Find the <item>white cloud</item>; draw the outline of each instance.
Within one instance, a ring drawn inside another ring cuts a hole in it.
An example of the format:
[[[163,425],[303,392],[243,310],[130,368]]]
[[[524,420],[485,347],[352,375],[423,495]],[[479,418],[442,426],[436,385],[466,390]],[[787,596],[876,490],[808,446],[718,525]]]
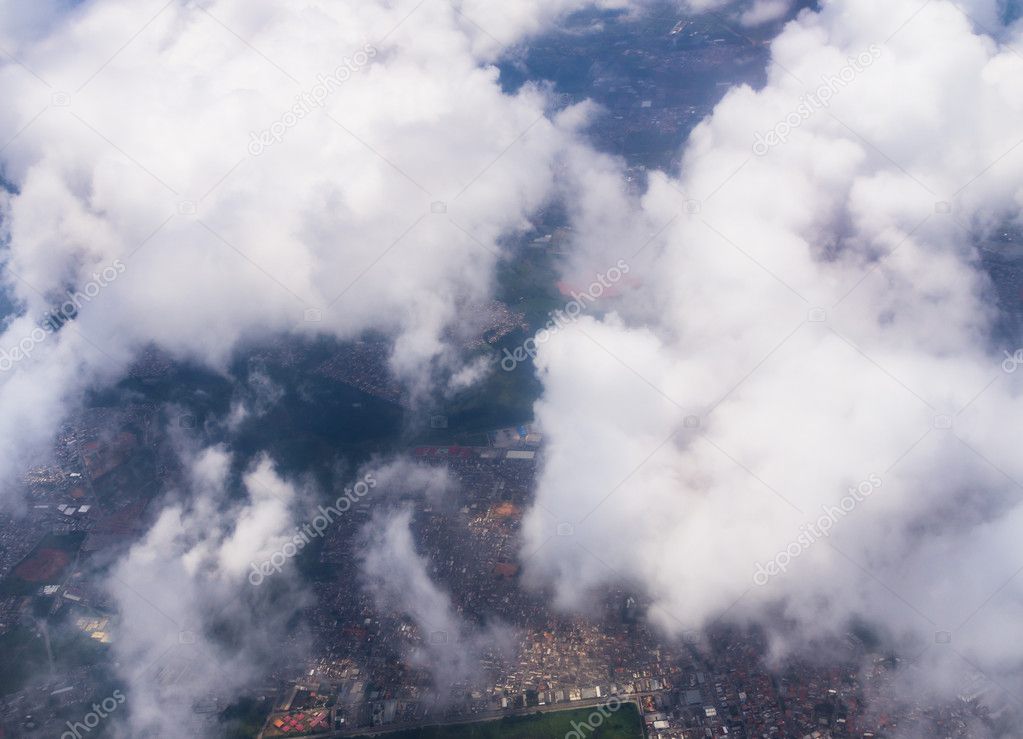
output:
[[[1019,383],[999,369],[992,288],[973,243],[1023,206],[1023,148],[1019,147],[1023,59],[977,31],[974,21],[948,2],[918,3],[829,2],[820,13],[805,13],[774,42],[767,87],[733,89],[691,136],[678,176],[656,172],[638,203],[617,190],[606,162],[582,159],[578,206],[582,264],[628,259],[638,282],[603,320],[582,319],[543,346],[537,362],[546,391],[535,412],[550,442],[535,507],[526,518],[524,552],[543,548],[543,566],[526,573],[534,583],[552,586],[563,606],[576,607],[611,578],[644,585],[659,607],[651,615],[670,631],[693,629],[721,614],[760,620],[780,600],[803,641],[842,633],[853,615],[869,619],[902,647],[935,645],[936,632],[951,631],[955,649],[1002,681],[1018,681],[1023,653],[1006,645],[1007,624],[1019,618],[1020,581],[1011,579],[1023,561],[1013,537],[1023,470],[1010,444],[1019,426]],[[874,472],[884,485],[763,588],[753,583],[755,565],[772,559],[823,513]],[[773,130],[801,101],[874,43],[882,50],[879,59],[844,85],[829,105],[793,126],[786,141],[760,157],[752,152],[756,134]],[[956,652],[931,648],[933,682],[953,683],[964,670]],[[554,536],[559,519],[574,524],[574,537]]]
[[[434,503],[439,503],[456,490],[458,483],[450,474],[447,467],[419,464],[404,455],[387,461],[377,460],[370,463],[380,492],[396,498],[403,496],[420,495]]]
[[[740,17],[741,23],[746,26],[754,26],[779,20],[787,15],[793,4],[790,0],[755,0],[751,7],[743,12]]]
[[[95,0],[61,16],[0,4],[10,60],[0,67],[2,165],[17,193],[4,196],[5,281],[25,310],[0,336],[7,350],[32,333],[38,316],[120,258],[126,271],[81,308],[79,317],[0,378],[0,476],[7,476],[48,435],[85,387],[115,380],[139,347],[154,342],[174,355],[223,368],[238,345],[286,331],[351,338],[375,329],[394,337],[394,371],[413,384],[444,354],[446,330],[462,309],[488,297],[503,236],[526,227],[531,213],[555,193],[555,161],[565,162],[578,237],[572,275],[592,275],[625,258],[636,281],[607,319],[582,318],[545,343],[537,360],[547,391],[536,412],[551,441],[538,495],[543,508],[576,524],[574,537],[551,538],[547,570],[526,573],[572,607],[610,578],[632,579],[647,586],[668,630],[726,612],[753,618],[780,599],[807,639],[839,628],[852,613],[876,620],[902,643],[933,641],[934,631],[950,630],[957,648],[1006,680],[1016,676],[1021,656],[1005,636],[1018,618],[1017,478],[1018,388],[989,347],[991,289],[969,237],[1019,211],[1023,60],[1000,41],[1020,42],[1018,31],[997,28],[998,40],[977,32],[997,21],[993,1],[969,3],[970,18],[947,0],[835,0],[791,23],[775,43],[766,89],[734,88],[692,136],[679,175],[654,173],[642,198],[629,197],[617,164],[577,142],[585,105],[551,120],[540,87],[504,95],[491,63],[502,49],[585,3],[277,2],[266,0],[131,4]],[[157,602],[177,627],[193,617],[200,602],[227,601],[255,542],[274,538],[287,506],[261,490],[288,491],[265,462],[249,474],[248,501],[233,524],[214,514],[227,470],[215,451],[196,463],[196,486],[210,489],[192,508],[170,507],[118,571],[131,587],[118,594],[130,631],[121,648],[141,667],[161,637],[179,638],[167,625],[148,626],[130,590],[165,581],[175,598]],[[387,521],[366,565],[383,598],[429,629],[461,630],[448,596],[431,581],[401,515]],[[884,486],[768,586],[753,589],[754,564],[774,557],[818,511],[873,472]],[[755,136],[775,129],[813,91],[874,43],[883,55],[762,158],[752,152]],[[280,121],[319,81],[369,44],[377,53],[256,157],[249,136]],[[527,550],[546,542],[556,521],[538,507],[526,521]],[[726,6],[752,23],[779,11],[776,3]],[[465,673],[462,657],[427,653],[447,676]],[[162,721],[155,698],[138,711],[144,721]],[[381,579],[386,572],[407,586],[399,593]],[[690,9],[723,9],[722,3],[697,0]],[[952,430],[935,426],[943,414],[954,417]]]
[[[411,529],[411,509],[407,508],[373,519],[365,530],[368,540],[362,563],[362,575],[380,610],[386,613],[395,611],[409,618],[416,625],[418,639],[407,651],[406,658],[409,663],[430,671],[440,699],[446,699],[451,688],[471,682],[481,674],[480,658],[484,653],[507,648],[510,644],[510,631],[505,627],[493,624],[484,629],[472,626],[464,620],[449,595],[430,577],[428,561],[417,552]]]
[[[5,282],[26,313],[0,336],[0,348],[10,349],[32,332],[37,318],[119,259],[124,273],[81,306],[77,319],[0,377],[0,438],[5,440],[0,474],[9,474],[28,446],[41,443],[83,386],[116,378],[138,348],[154,343],[175,356],[223,368],[241,342],[266,340],[281,332],[352,338],[373,329],[393,337],[392,369],[419,392],[432,382],[431,364],[455,373],[444,336],[464,308],[487,299],[500,253],[499,238],[528,227],[528,217],[552,195],[554,155],[572,137],[545,117],[546,93],[529,85],[514,95],[502,93],[496,69],[486,64],[497,52],[582,2],[532,5],[500,10],[469,3],[461,12],[448,3],[385,2],[146,2],[129,5],[97,0],[57,16],[3,8],[19,21],[7,42],[18,61],[0,65],[0,86],[9,102],[0,113],[3,171],[17,193],[4,196]],[[269,129],[280,139],[251,153],[252,135]],[[478,28],[491,23],[503,30],[500,46]]]
[[[187,719],[194,702],[215,697],[231,700],[235,692],[277,659],[297,656],[301,651],[297,635],[283,625],[305,602],[305,594],[287,579],[275,579],[276,591],[249,585],[250,563],[263,561],[293,536],[291,508],[300,491],[277,475],[268,459],[259,460],[242,478],[244,497],[231,499],[230,455],[218,447],[207,449],[185,462],[191,477],[182,503],[166,506],[143,538],[115,565],[106,583],[120,614],[112,643],[121,679],[125,680],[128,710],[125,714],[127,736],[137,736],[148,731],[170,738],[195,736]]]

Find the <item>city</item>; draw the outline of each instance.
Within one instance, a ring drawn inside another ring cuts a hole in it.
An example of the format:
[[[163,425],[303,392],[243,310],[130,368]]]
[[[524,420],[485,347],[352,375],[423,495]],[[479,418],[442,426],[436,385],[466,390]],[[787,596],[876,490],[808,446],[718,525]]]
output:
[[[1023,3],[1012,0],[36,0],[0,0],[0,484],[0,739],[197,739],[1021,739],[1023,722],[1023,496],[1023,186]]]

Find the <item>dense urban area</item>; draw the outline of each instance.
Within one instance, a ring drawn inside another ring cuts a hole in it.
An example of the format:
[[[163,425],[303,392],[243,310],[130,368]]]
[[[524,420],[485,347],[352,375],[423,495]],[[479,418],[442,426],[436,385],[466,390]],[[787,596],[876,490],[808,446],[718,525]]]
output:
[[[667,639],[650,625],[643,595],[609,588],[596,612],[574,617],[554,612],[542,595],[522,586],[519,578],[524,556],[544,558],[544,551],[523,555],[516,536],[544,450],[542,432],[525,425],[489,431],[474,444],[421,444],[403,450],[417,465],[444,468],[456,483],[457,499],[433,501],[422,496],[364,496],[329,529],[312,563],[314,600],[302,614],[315,641],[311,655],[285,642],[279,648],[288,656],[279,670],[252,686],[242,701],[261,723],[261,736],[336,736],[607,704],[609,700],[635,703],[650,737],[881,737],[913,726],[930,736],[965,737],[973,720],[1000,720],[980,703],[1008,706],[996,687],[966,670],[959,702],[942,706],[892,704],[887,687],[896,671],[915,669],[907,657],[876,652],[869,633],[850,630],[842,644],[828,645],[827,654],[845,654],[843,662],[765,664],[766,645],[760,633],[722,622]],[[4,576],[0,610],[0,636],[6,652],[20,656],[26,673],[5,666],[0,718],[7,736],[59,736],[76,709],[107,694],[111,678],[104,656],[118,632],[118,618],[98,573],[145,529],[159,492],[180,473],[158,421],[159,408],[143,404],[88,410],[60,432],[51,462],[28,470],[23,480],[29,509],[4,516],[0,533],[0,571]],[[459,615],[494,642],[483,645],[474,679],[449,685],[432,684],[429,671],[402,658],[423,644],[457,653],[466,634],[422,633],[403,614],[381,611],[350,570],[359,557],[360,531],[378,506],[412,505],[416,540],[433,569],[431,575],[449,591]],[[237,696],[211,694],[201,703],[179,706],[181,724],[213,732],[238,705]],[[151,667],[160,681],[189,680],[190,637],[182,632],[179,646]],[[139,377],[157,377],[169,369],[158,357],[149,357],[134,370]],[[361,387],[367,366],[353,370],[348,382]],[[47,623],[59,624],[59,638],[48,636]],[[178,420],[189,432],[194,420],[186,414]],[[572,530],[557,526],[557,536],[573,536]],[[485,628],[499,619],[502,634]]]
[[[438,498],[412,492],[369,493],[355,502],[281,577],[301,582],[313,596],[301,605],[292,636],[280,641],[275,669],[253,679],[243,692],[212,692],[199,702],[175,706],[183,730],[194,735],[281,737],[367,736],[420,727],[633,704],[642,720],[642,734],[655,739],[907,737],[971,738],[977,726],[1003,726],[1012,721],[1015,699],[964,661],[956,701],[934,702],[899,698],[893,686],[917,669],[914,655],[887,653],[871,629],[852,625],[843,637],[820,647],[821,660],[777,658],[760,629],[727,620],[691,625],[685,613],[656,613],[648,594],[613,585],[597,596],[592,612],[571,614],[555,610],[546,594],[523,581],[524,560],[545,561],[545,549],[523,553],[520,531],[545,456],[544,430],[530,423],[530,366],[495,375],[491,411],[478,414],[476,398],[429,410],[412,433],[394,433],[406,416],[423,412],[386,368],[390,346],[377,336],[358,341],[310,347],[287,341],[242,359],[246,377],[301,385],[302,409],[269,407],[266,426],[234,440],[247,454],[279,442],[283,457],[298,453],[321,463],[332,444],[362,461],[380,449],[422,468],[446,471],[452,492]],[[217,395],[217,380],[201,376],[202,391],[169,393],[168,386],[187,387],[195,377],[158,350],[143,354],[116,393],[97,393],[59,432],[48,455],[28,462],[17,491],[24,507],[0,513],[0,737],[62,737],[90,706],[123,688],[111,656],[119,637],[119,614],[108,587],[111,568],[150,527],[168,492],[182,485],[179,437],[202,443],[224,441],[215,403],[194,400]],[[602,150],[624,158],[638,190],[650,169],[671,166],[687,136],[732,83],[757,82],[765,67],[767,30],[754,39],[709,15],[690,21],[670,11],[633,24],[608,23],[601,36],[564,32],[542,39],[500,73],[509,89],[531,78],[554,78],[563,105],[591,97],[604,107],[589,133]],[[467,630],[423,633],[406,614],[381,607],[357,573],[363,531],[376,512],[395,507],[409,508],[416,544]],[[467,353],[500,361],[499,350],[531,334],[571,288],[553,283],[537,287],[572,236],[555,208],[539,213],[520,259],[498,288],[498,299],[470,308],[474,331],[454,342]],[[147,668],[158,685],[190,680],[195,635],[182,629],[174,646]],[[1003,296],[1020,294],[1019,254],[998,248],[985,253]],[[444,683],[411,654],[470,655],[472,677]],[[608,571],[608,582],[621,582],[614,567],[580,537],[572,541]],[[571,525],[551,520],[552,536],[575,537]],[[1005,332],[1018,332],[1021,312],[1005,314]],[[270,435],[287,435],[298,423],[304,429],[291,446]],[[677,637],[656,626],[666,620],[680,624]],[[332,418],[342,412],[353,416],[341,429]],[[1003,242],[1018,243],[1019,233],[1006,230]],[[944,648],[941,632],[931,648]]]

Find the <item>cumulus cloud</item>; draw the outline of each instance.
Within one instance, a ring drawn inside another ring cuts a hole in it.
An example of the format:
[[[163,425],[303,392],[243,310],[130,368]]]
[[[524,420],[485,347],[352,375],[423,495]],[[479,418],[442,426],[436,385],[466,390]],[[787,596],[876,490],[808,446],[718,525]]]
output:
[[[197,735],[186,719],[195,702],[215,698],[232,700],[236,691],[283,658],[301,656],[301,642],[284,624],[305,603],[301,587],[281,577],[271,587],[253,588],[247,579],[253,563],[261,563],[293,539],[292,508],[302,493],[276,473],[270,460],[262,457],[241,478],[241,496],[232,496],[231,457],[222,447],[204,449],[187,463],[188,479],[182,502],[166,506],[145,536],[112,568],[107,583],[120,616],[113,647],[127,697],[124,729],[129,737],[148,733],[171,738]]]
[[[404,455],[385,462],[377,461],[369,464],[381,493],[397,498],[407,496],[421,496],[434,503],[442,502],[448,495],[456,490],[458,483],[451,475],[447,467],[441,466],[419,464]]]
[[[416,392],[428,392],[438,370],[456,375],[456,386],[472,379],[453,358],[446,339],[461,310],[487,299],[502,250],[499,239],[528,228],[530,215],[553,194],[555,152],[575,136],[546,117],[547,93],[534,85],[506,95],[490,62],[502,50],[583,1],[514,5],[389,2],[145,2],[132,5],[97,0],[60,11],[36,12],[5,2],[4,15],[18,20],[6,41],[10,58],[0,69],[0,86],[9,102],[0,113],[2,173],[13,189],[3,193],[4,285],[18,308],[0,337],[0,347],[12,360],[0,377],[4,449],[0,473],[8,473],[27,446],[43,440],[84,387],[114,380],[141,347],[155,344],[173,356],[224,369],[237,347],[285,332],[351,339],[371,330],[392,339],[391,369]],[[58,311],[51,329],[39,328],[40,316]],[[485,28],[500,27],[499,43]]]
[[[262,367],[257,366],[250,369],[245,386],[236,388],[235,397],[232,401],[230,412],[226,420],[227,427],[232,431],[237,431],[244,423],[261,418],[267,414],[285,395],[285,389],[274,381]]]
[[[451,395],[476,385],[481,382],[493,372],[493,362],[487,357],[480,357],[467,364],[452,375],[448,383],[447,393]]]
[[[115,381],[140,347],[156,344],[175,357],[223,369],[239,346],[285,332],[350,339],[372,330],[391,336],[393,372],[421,391],[441,365],[455,388],[476,381],[485,369],[451,367],[446,338],[460,311],[489,297],[503,237],[528,229],[531,214],[555,194],[567,195],[578,238],[568,271],[586,280],[625,259],[633,281],[612,298],[610,315],[582,317],[541,345],[537,363],[546,389],[536,413],[549,439],[536,508],[525,521],[526,551],[546,548],[545,568],[526,573],[566,607],[578,606],[610,577],[645,585],[669,630],[724,614],[754,619],[776,605],[805,639],[829,637],[856,615],[879,625],[896,644],[923,647],[933,687],[949,690],[960,657],[982,665],[992,679],[1015,686],[1022,655],[1004,637],[1019,620],[1017,462],[1019,376],[1000,372],[992,288],[976,246],[993,228],[1017,218],[1023,199],[1018,125],[1023,102],[1019,28],[1002,26],[995,1],[834,0],[799,16],[774,43],[766,88],[732,90],[692,136],[678,173],[654,173],[639,197],[626,187],[619,162],[595,154],[578,139],[588,106],[549,116],[547,94],[537,85],[506,95],[491,64],[506,48],[587,2],[453,3],[226,0],[123,3],[97,0],[82,4],[1,2],[5,106],[0,109],[4,287],[18,307],[0,334],[0,478],[48,436],[85,388]],[[170,506],[117,570],[113,585],[127,625],[119,648],[138,692],[138,725],[172,733],[159,706],[167,694],[185,702],[203,684],[145,672],[160,639],[173,640],[191,622],[207,653],[202,604],[223,604],[250,634],[260,627],[230,605],[249,562],[285,532],[294,491],[263,461],[245,478],[245,503],[231,507],[223,494],[230,460],[214,449],[193,464],[195,503]],[[474,638],[414,547],[407,511],[380,522],[364,565],[379,602],[412,618],[421,632]],[[774,0],[735,4],[693,0],[690,11],[727,9],[748,24],[778,19],[790,10]],[[473,670],[466,653],[423,646],[418,658],[449,685]],[[785,569],[759,584],[755,573],[785,552]],[[799,539],[826,514],[834,518],[827,536]],[[559,522],[574,522],[575,536],[551,536]],[[163,625],[144,612],[154,603],[168,614]],[[776,631],[779,653],[795,644]]]
[[[416,626],[415,641],[405,654],[409,663],[429,671],[440,695],[443,699],[451,688],[468,683],[481,674],[480,658],[483,654],[510,645],[510,630],[499,625],[492,625],[484,629],[474,628],[463,619],[448,593],[432,580],[427,559],[417,551],[411,529],[412,511],[407,508],[375,518],[367,528],[368,543],[362,560],[362,572],[365,583],[372,593],[378,608],[386,613],[395,611],[410,619]]]
[[[754,26],[779,20],[787,15],[793,4],[790,0],[756,0],[750,7],[742,12],[739,19],[743,25]]]
[[[677,4],[683,12],[695,14],[712,13],[722,18],[738,22],[741,26],[748,27],[758,26],[778,21],[786,17],[800,4],[799,0],[678,0]]]
[[[995,40],[977,22],[994,4],[928,3],[835,0],[789,24],[773,44],[766,88],[734,88],[692,135],[677,173],[652,173],[645,193],[631,199],[610,161],[585,158],[575,215],[582,235],[575,266],[630,261],[637,284],[616,299],[608,316],[582,318],[542,346],[537,363],[546,390],[535,411],[549,441],[535,506],[526,519],[524,552],[545,552],[527,575],[535,584],[550,587],[563,607],[578,607],[608,579],[638,583],[659,607],[650,611],[669,632],[696,627],[717,616],[765,620],[770,606],[798,629],[773,632],[777,653],[844,632],[854,617],[870,622],[907,655],[923,654],[922,683],[951,693],[971,662],[998,684],[1018,687],[1023,653],[1005,640],[1020,617],[1019,493],[1023,472],[1011,444],[1019,429],[1020,385],[999,367],[1006,338],[995,333],[998,305],[980,254],[995,228],[1013,227],[1023,203],[1023,151],[1017,124],[1023,107],[1023,59],[1005,43],[1019,43],[1019,32],[1001,28]],[[555,536],[558,520],[574,524],[574,537]],[[754,579],[758,567],[773,562],[775,573]]]
[[[573,11],[589,7],[604,9],[629,9],[643,4],[643,0],[592,0],[588,3],[577,0],[521,0],[515,3],[494,3],[487,0],[455,0],[454,4],[466,25],[474,27],[477,48],[485,53],[499,51],[519,38],[539,33],[553,21]]]

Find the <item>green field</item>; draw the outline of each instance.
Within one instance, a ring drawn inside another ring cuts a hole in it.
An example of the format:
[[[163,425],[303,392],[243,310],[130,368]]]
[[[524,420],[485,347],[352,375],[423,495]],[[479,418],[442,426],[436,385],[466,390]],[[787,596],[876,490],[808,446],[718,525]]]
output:
[[[576,739],[578,735],[573,733],[573,724],[585,724],[598,707],[521,717],[511,717],[493,721],[469,724],[429,727],[377,736],[375,739],[566,739]],[[644,735],[642,721],[637,708],[634,703],[624,703],[617,712],[609,713],[598,727],[596,718],[590,725],[594,730],[584,729],[583,734],[587,739],[642,739]]]

